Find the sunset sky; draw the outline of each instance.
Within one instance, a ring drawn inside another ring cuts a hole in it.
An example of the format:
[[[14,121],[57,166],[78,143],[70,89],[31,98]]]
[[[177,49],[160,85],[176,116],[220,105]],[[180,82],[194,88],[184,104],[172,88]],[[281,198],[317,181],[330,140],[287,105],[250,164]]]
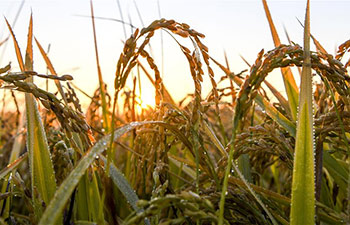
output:
[[[135,5],[137,5],[145,26],[161,17],[187,23],[194,29],[206,35],[203,41],[209,48],[209,52],[211,56],[224,63],[224,51],[226,51],[232,72],[239,72],[247,67],[239,55],[244,57],[252,64],[258,52],[263,48],[267,51],[273,48],[273,43],[261,0],[159,0],[160,16],[157,0],[120,0],[124,20],[133,24],[137,27],[143,26],[138,15]],[[26,36],[30,12],[33,11],[34,25],[34,35],[46,49],[51,43],[49,55],[56,70],[60,74],[68,73],[74,76],[75,84],[90,94],[97,88],[98,81],[93,41],[91,18],[81,16],[90,16],[90,0],[26,0],[15,26],[14,31],[23,51],[25,50]],[[350,30],[348,26],[350,19],[350,1],[331,1],[311,0],[311,32],[330,53],[334,53],[336,47],[350,38]],[[186,61],[173,40],[163,31],[164,43],[163,52],[164,56],[163,81],[175,99],[180,100],[188,93],[193,93],[193,84]],[[113,85],[116,64],[123,45],[121,41],[125,39],[123,27],[120,23],[104,20],[96,20],[98,45],[103,77],[111,92]],[[291,1],[275,0],[268,1],[272,16],[283,43],[287,43],[283,28],[285,26],[292,40],[302,46],[303,30],[296,18],[303,21],[304,17],[306,1],[297,0]],[[118,2],[114,0],[94,0],[95,17],[121,19],[118,7]],[[12,40],[5,46],[0,46],[0,66],[4,66],[12,60],[13,71],[19,71],[14,52]],[[12,24],[21,2],[12,0],[0,0],[0,12]],[[162,69],[160,31],[151,43],[153,48],[154,56],[157,65]],[[144,91],[144,101],[150,103],[154,90],[144,77],[142,83]],[[36,49],[34,59],[36,72],[46,73],[46,68],[40,55]],[[1,21],[0,41],[6,38],[9,33],[2,18]],[[279,73],[273,73],[269,78],[275,85],[279,86],[281,78]],[[202,92],[207,93],[210,87],[209,80],[205,79]],[[218,80],[223,74],[220,70],[215,70]],[[131,32],[130,27],[126,27],[127,37]]]

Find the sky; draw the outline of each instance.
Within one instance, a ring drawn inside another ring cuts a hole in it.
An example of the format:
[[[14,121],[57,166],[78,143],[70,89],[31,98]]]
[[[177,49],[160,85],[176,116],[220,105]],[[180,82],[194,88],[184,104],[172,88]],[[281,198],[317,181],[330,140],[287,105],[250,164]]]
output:
[[[224,52],[226,52],[231,70],[237,73],[248,68],[240,57],[241,54],[249,63],[253,64],[260,49],[270,50],[274,48],[272,39],[261,0],[258,0],[119,0],[123,16],[120,13],[117,0],[95,0],[93,3],[95,16],[116,19],[122,19],[140,28],[161,17],[187,23],[195,30],[206,35],[202,42],[209,47],[209,54],[220,62],[224,63]],[[83,16],[90,16],[90,0],[26,0],[14,28],[15,35],[23,52],[25,48],[30,12],[33,12],[34,28],[34,35],[46,50],[50,44],[49,56],[58,74],[72,74],[76,85],[91,95],[98,85],[98,81],[93,39],[91,19]],[[311,32],[330,53],[334,53],[336,47],[350,38],[350,30],[347,25],[350,20],[350,1],[339,1],[311,0]],[[189,93],[193,93],[194,88],[189,69],[184,57],[175,42],[167,33],[158,31],[151,42],[156,63],[164,74],[162,74],[165,85],[176,100],[180,100]],[[125,38],[123,27],[120,23],[109,20],[96,20],[97,40],[103,79],[108,85],[109,91],[113,91],[113,84],[116,66]],[[284,31],[284,26],[293,42],[302,45],[303,30],[296,18],[304,20],[306,1],[302,0],[268,0],[269,7],[278,32],[283,43],[288,43]],[[0,13],[9,20],[10,24],[14,24],[15,16],[21,4],[21,0],[0,0]],[[9,41],[6,45],[0,46],[0,66],[4,66],[11,60],[13,72],[19,71],[13,47],[13,41]],[[148,104],[152,104],[154,90],[146,78],[142,75],[142,98]],[[46,73],[46,67],[35,46],[34,57],[34,70],[40,73]],[[268,78],[283,93],[280,72],[270,74]],[[6,38],[9,34],[5,24],[4,19],[0,19],[0,41]],[[210,89],[210,82],[206,74],[203,84],[203,94],[208,93]],[[224,74],[213,65],[217,81]],[[178,39],[190,49],[190,44],[181,38]],[[127,38],[131,33],[131,28],[126,26],[126,32]],[[42,85],[43,81],[37,79],[37,84]],[[161,43],[161,36],[163,36],[163,49]],[[138,9],[143,21],[137,13]]]

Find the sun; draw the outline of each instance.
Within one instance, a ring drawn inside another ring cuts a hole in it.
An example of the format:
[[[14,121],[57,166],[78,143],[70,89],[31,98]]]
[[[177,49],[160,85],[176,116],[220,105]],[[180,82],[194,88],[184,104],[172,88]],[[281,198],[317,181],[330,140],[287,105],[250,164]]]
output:
[[[155,106],[155,95],[152,91],[144,90],[143,90],[141,94],[137,96],[137,102],[136,109],[138,114],[141,114],[145,109],[154,108]]]

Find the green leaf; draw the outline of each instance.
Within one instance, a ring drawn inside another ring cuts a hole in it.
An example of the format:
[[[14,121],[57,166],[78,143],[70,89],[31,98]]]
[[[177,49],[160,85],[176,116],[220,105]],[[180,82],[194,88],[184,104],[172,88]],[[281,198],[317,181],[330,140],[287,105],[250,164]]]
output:
[[[302,70],[300,89],[299,114],[298,117],[296,141],[294,162],[292,188],[292,193],[291,212],[290,219],[291,225],[304,224],[315,224],[315,177],[314,173],[315,169],[314,160],[314,145],[313,122],[312,82],[310,49],[310,15],[309,0],[308,0],[307,5],[305,21],[304,38],[304,62]]]
[[[75,197],[76,215],[76,219],[81,220],[89,220],[89,213],[87,193],[88,193],[87,188],[88,190],[87,183],[84,181],[89,178],[87,178],[88,174],[86,172],[82,177],[80,181],[77,186],[77,191]]]
[[[31,174],[31,181],[34,205],[36,218],[39,219],[42,211],[42,204],[41,200],[47,205],[56,191],[56,185],[55,176],[45,132],[43,126],[35,99],[31,94],[26,93],[25,96],[26,111],[27,127],[27,147],[29,154],[29,162]],[[14,42],[17,58],[22,72],[27,71],[33,71],[33,51],[32,47],[33,27],[32,17],[31,15],[29,25],[27,43],[27,47],[25,57],[25,62],[23,65],[23,60],[18,43],[8,22],[6,21]],[[33,78],[31,77],[26,80],[29,84],[33,82]]]
[[[37,212],[42,212],[42,205],[41,200],[47,205],[56,191],[56,185],[55,176],[45,132],[35,98],[30,94],[26,93],[25,96],[27,123],[27,147],[29,154],[29,158],[31,173],[34,206]],[[31,16],[30,21],[25,59],[25,66],[24,64],[25,71],[33,71],[33,61],[32,38],[32,18]],[[27,82],[32,83],[34,80],[29,78]],[[36,191],[40,196],[36,196]],[[35,216],[39,218],[41,214]]]
[[[313,142],[312,125],[310,125],[310,118],[308,117],[310,110],[306,101],[300,110],[299,115],[295,152],[294,165],[293,171],[292,194],[291,212],[291,216],[290,220],[292,225],[295,224],[314,224],[315,207],[315,203],[314,162],[314,153]]]
[[[127,201],[137,213],[141,213],[145,211],[143,209],[138,207],[137,203],[139,200],[138,196],[136,195],[135,191],[131,186],[128,181],[125,177],[123,173],[119,171],[119,169],[115,166],[113,162],[110,165],[109,175],[114,183],[118,188],[122,194],[123,194]],[[106,165],[107,160],[104,156],[100,155],[101,159],[103,160]],[[150,224],[149,220],[147,218],[145,221],[146,224]]]
[[[68,176],[62,183],[56,192],[53,198],[47,207],[40,220],[38,225],[54,224],[62,213],[63,210],[66,203],[70,197],[73,191],[86,171],[93,162],[96,156],[101,153],[106,149],[107,145],[110,141],[111,135],[107,135],[97,142],[82,158]],[[114,132],[114,140],[118,139],[121,136],[127,132],[140,126],[155,123],[151,121],[145,121],[143,122],[133,122],[121,127]]]
[[[0,171],[0,180],[7,176],[7,175],[18,167],[23,161],[27,159],[28,155],[28,153],[25,153],[17,159],[12,162],[13,163],[8,164],[5,168]]]
[[[132,207],[136,212],[143,212],[143,209],[139,208],[136,203],[140,200],[139,199],[134,190],[129,183],[122,172],[120,172],[118,168],[113,164],[115,163],[111,163],[110,168],[109,174],[111,178],[114,183],[125,197]],[[101,155],[100,154],[101,159],[106,163],[107,162],[105,157]]]
[[[342,189],[344,192],[347,188],[348,183],[349,171],[342,165],[326,150],[323,153],[323,160],[324,166],[327,170],[329,174],[339,186],[341,191]]]
[[[103,205],[103,201],[99,191],[97,178],[95,172],[94,174],[93,170],[90,170],[91,174],[89,177],[88,173],[90,172],[87,172],[86,180],[85,180],[88,191],[88,195],[86,196],[88,201],[89,212],[92,216],[92,220],[97,222],[99,224],[104,224]]]

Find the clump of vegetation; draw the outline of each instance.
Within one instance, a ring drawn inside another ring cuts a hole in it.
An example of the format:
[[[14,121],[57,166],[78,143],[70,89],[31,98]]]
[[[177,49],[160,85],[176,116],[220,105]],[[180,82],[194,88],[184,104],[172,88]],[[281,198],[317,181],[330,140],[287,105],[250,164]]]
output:
[[[52,63],[36,38],[35,42],[50,71],[49,75],[36,72],[33,67],[33,26],[30,18],[27,45],[24,60],[12,29],[8,23],[21,72],[13,72],[10,64],[0,69],[1,86],[11,91],[17,109],[17,113],[1,111],[1,139],[2,155],[0,177],[2,182],[0,224],[219,224],[340,224],[349,223],[349,139],[350,96],[348,68],[350,61],[343,61],[350,48],[350,40],[341,45],[336,55],[328,54],[317,40],[310,34],[309,0],[306,11],[303,47],[293,43],[281,45],[265,0],[262,0],[276,46],[273,50],[259,52],[256,61],[249,69],[236,74],[210,56],[208,48],[203,42],[204,35],[196,31],[186,24],[164,19],[157,20],[141,30],[137,29],[126,41],[116,67],[114,93],[107,93],[100,69],[98,74],[100,85],[91,98],[91,103],[84,114],[76,94],[77,90],[70,75],[57,76]],[[161,29],[172,35],[187,60],[195,89],[186,101],[175,103],[162,81],[160,72],[150,53],[146,49],[155,32]],[[156,106],[138,111],[139,103],[136,99],[137,78],[130,91],[124,87],[131,73],[141,69],[153,83],[155,91]],[[287,95],[286,99],[265,79],[272,71],[281,68]],[[42,89],[34,84],[33,78],[51,80],[56,84],[57,92]],[[206,75],[212,83],[212,92],[206,97],[202,98],[201,83]],[[20,109],[16,97],[17,92],[25,92],[25,117],[17,116]],[[296,85],[292,71],[293,67],[301,68],[301,81],[300,88]],[[272,103],[262,86],[264,82],[277,100]],[[217,83],[214,76],[213,66],[218,66],[223,74]],[[178,37],[190,39],[193,47],[183,45]],[[310,51],[310,38],[315,42],[317,52]],[[94,29],[97,68],[99,68],[97,43]],[[320,82],[312,82],[312,76],[320,76]],[[93,8],[91,3],[93,28],[94,24]],[[218,83],[228,85],[218,89]]]

